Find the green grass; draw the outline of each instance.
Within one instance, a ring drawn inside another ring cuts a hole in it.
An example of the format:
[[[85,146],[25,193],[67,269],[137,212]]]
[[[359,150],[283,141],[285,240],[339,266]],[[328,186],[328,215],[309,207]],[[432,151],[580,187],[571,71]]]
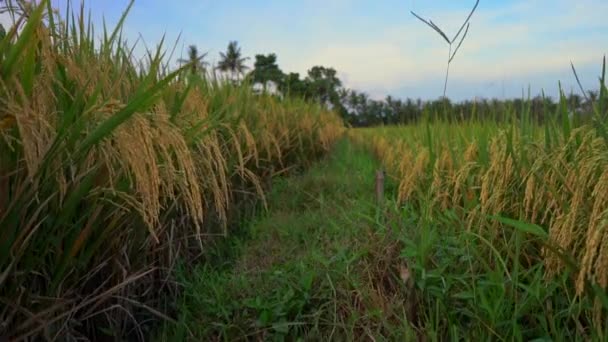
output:
[[[408,263],[415,284],[413,294],[420,320],[417,326],[422,335],[440,340],[453,339],[478,340],[604,340],[607,328],[604,317],[608,311],[605,286],[598,275],[584,279],[579,273],[584,261],[595,260],[581,257],[591,240],[586,232],[593,225],[587,222],[591,208],[605,208],[603,202],[594,202],[598,196],[590,194],[603,182],[593,177],[606,172],[606,150],[591,126],[577,127],[567,136],[555,131],[555,127],[526,126],[527,136],[518,127],[470,122],[452,124],[437,122],[427,125],[365,129],[352,134],[359,144],[366,145],[389,165],[397,178],[406,181],[417,169],[414,162],[417,155],[430,150],[435,150],[438,163],[432,160],[423,166],[421,176],[400,190],[415,189],[408,198],[402,200],[399,220],[411,220],[409,226],[402,221],[397,225],[405,225],[399,237],[403,243],[402,256]],[[565,202],[558,208],[567,211],[574,206],[573,193],[580,192],[577,214],[570,245],[562,245],[558,239],[560,226],[552,227],[552,220],[543,221],[538,217],[556,215],[548,206],[537,205],[538,216],[529,215],[522,203],[542,194],[548,187]],[[568,174],[573,183],[551,185],[552,176],[560,173]],[[466,161],[467,145],[474,141],[479,148],[479,154]],[[485,186],[488,199],[498,198],[497,207],[484,206],[482,193]],[[570,151],[587,151],[593,151],[595,158],[576,158]],[[492,145],[487,142],[498,137],[494,147],[505,151],[488,157]],[[537,187],[528,187],[525,176],[536,175]],[[509,174],[505,157],[515,160],[515,172]],[[459,186],[459,193],[454,190],[460,173],[467,177]],[[558,137],[549,144],[544,144],[546,132]],[[454,163],[441,162],[442,149]],[[591,267],[592,271],[600,274],[607,268]],[[589,137],[593,137],[595,142],[590,149]],[[559,173],[554,173],[555,165],[559,165]],[[576,286],[583,282],[582,291]],[[557,269],[555,259],[561,262]],[[580,184],[590,184],[590,189]],[[441,202],[447,196],[446,205]]]
[[[184,288],[178,310],[181,314],[176,324],[168,323],[157,336],[159,340],[240,340],[251,338],[266,340],[431,340],[564,341],[601,340],[601,327],[592,326],[593,298],[575,298],[570,274],[566,271],[550,281],[545,280],[543,264],[531,264],[526,256],[532,248],[539,248],[539,237],[532,226],[504,220],[511,231],[500,241],[489,241],[481,235],[463,230],[466,224],[451,210],[427,212],[428,208],[397,204],[393,199],[397,193],[394,184],[388,184],[385,205],[381,211],[374,202],[374,174],[379,165],[368,152],[347,141],[342,141],[327,158],[306,173],[277,181],[268,198],[269,211],[252,220],[244,230],[248,234],[230,239],[232,259],[220,266],[202,266],[191,272],[181,268],[178,277]]]
[[[512,232],[505,232],[503,241],[489,241],[479,234],[464,229],[465,224],[451,211],[433,213],[432,217],[422,218],[417,210],[406,206],[401,215],[417,223],[417,230],[408,229],[401,237],[404,244],[402,254],[412,269],[415,304],[420,315],[420,328],[423,334],[434,340],[489,340],[512,341],[545,340],[550,341],[601,340],[597,333],[604,327],[595,327],[591,325],[593,302],[588,298],[575,298],[569,271],[549,280],[544,277],[543,264],[530,264],[525,252],[539,248],[538,238],[526,234],[526,229],[511,228]],[[489,258],[485,251],[493,250]]]
[[[394,265],[389,263],[399,258],[396,241],[387,235],[374,200],[374,177],[377,164],[368,154],[343,141],[336,148],[333,154],[304,174],[275,182],[268,199],[269,211],[252,222],[248,234],[230,246],[238,251],[228,267],[201,266],[192,273],[182,272],[180,276],[184,289],[178,324],[167,324],[161,336],[161,340],[178,340],[188,336],[200,340],[219,338],[226,340],[236,340],[254,336],[270,340],[301,337],[315,340],[340,339],[353,340],[365,336],[395,340],[413,338],[413,332],[403,318],[405,286],[396,279]]]
[[[402,256],[408,263],[414,284],[412,293],[418,313],[417,321],[410,321],[422,336],[439,340],[605,340],[608,329],[606,318],[608,311],[605,243],[607,202],[603,196],[606,176],[607,158],[605,126],[607,112],[603,97],[593,104],[593,113],[586,113],[584,122],[577,114],[569,118],[567,105],[563,96],[556,113],[545,112],[546,120],[539,124],[523,115],[501,123],[490,121],[443,122],[438,120],[399,127],[380,127],[352,131],[351,138],[359,145],[368,147],[384,164],[391,175],[400,181],[399,196],[401,206],[397,225],[403,226],[406,219],[411,223],[402,228],[399,238],[403,242]],[[607,91],[602,80],[600,94]],[[573,218],[563,225],[564,217]]]

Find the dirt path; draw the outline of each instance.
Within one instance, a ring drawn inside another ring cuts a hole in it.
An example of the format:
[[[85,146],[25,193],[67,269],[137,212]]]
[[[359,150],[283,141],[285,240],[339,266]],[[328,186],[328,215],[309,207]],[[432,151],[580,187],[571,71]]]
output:
[[[385,233],[386,229],[378,220],[378,209],[374,202],[374,178],[377,165],[368,153],[355,148],[345,140],[329,156],[303,175],[278,180],[268,198],[269,211],[251,224],[250,237],[233,242],[238,255],[232,268],[219,270],[208,267],[200,268],[196,274],[185,277],[186,289],[179,329],[171,329],[167,336],[174,338],[193,336],[204,339],[217,338],[230,340],[250,338],[289,340],[302,337],[308,340],[347,339],[371,339],[408,340],[414,336],[405,320],[404,305],[404,287],[396,275],[400,249],[398,241]]]

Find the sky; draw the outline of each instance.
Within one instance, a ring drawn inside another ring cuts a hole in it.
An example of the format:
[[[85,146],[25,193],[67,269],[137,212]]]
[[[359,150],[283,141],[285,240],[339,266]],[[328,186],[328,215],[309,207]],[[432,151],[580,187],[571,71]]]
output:
[[[442,95],[449,45],[433,31],[411,15],[410,10],[425,18],[430,18],[450,36],[454,35],[476,0],[173,0],[136,0],[124,26],[125,34],[133,43],[140,36],[148,47],[154,47],[165,33],[167,41],[173,43],[179,38],[176,60],[189,44],[196,44],[200,51],[209,52],[209,61],[213,63],[231,40],[238,41],[245,56],[250,56],[249,66],[256,54],[277,53],[279,65],[284,72],[297,72],[303,75],[315,64],[335,68],[345,87],[363,91],[378,99],[387,96],[433,99]],[[482,0],[472,19],[468,35],[451,65],[447,96],[453,99],[520,97],[529,86],[533,95],[543,90],[554,97],[558,94],[558,81],[562,82],[565,92],[579,91],[570,66],[572,60],[586,89],[597,89],[603,56],[608,52],[608,0]],[[87,0],[85,6],[91,9],[94,22],[100,23],[103,17],[111,28],[128,4],[129,0]],[[55,7],[64,8],[66,0],[52,0]],[[138,51],[143,52],[145,46],[139,42]]]

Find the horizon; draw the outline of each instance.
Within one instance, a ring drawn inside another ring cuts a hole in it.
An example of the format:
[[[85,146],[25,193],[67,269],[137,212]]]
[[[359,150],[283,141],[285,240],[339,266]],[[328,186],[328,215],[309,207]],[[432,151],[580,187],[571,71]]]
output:
[[[146,46],[154,47],[166,33],[165,49],[170,50],[181,33],[176,53],[172,60],[176,61],[189,45],[196,45],[200,51],[209,53],[207,61],[214,64],[231,39],[238,41],[244,56],[250,57],[246,64],[251,67],[256,54],[276,53],[279,66],[285,73],[296,72],[303,76],[316,64],[336,69],[344,87],[366,93],[375,99],[393,98],[433,100],[442,96],[448,46],[435,32],[412,16],[410,11],[432,20],[450,36],[454,34],[476,1],[438,1],[389,0],[379,5],[369,0],[309,0],[298,3],[286,3],[276,0],[263,0],[254,4],[241,0],[221,1],[201,1],[183,0],[170,7],[158,0],[144,2],[136,1],[127,18],[123,31],[131,44],[142,37],[136,50],[142,57]],[[580,92],[569,63],[574,62],[585,90],[597,90],[603,57],[608,49],[602,39],[608,32],[608,23],[602,20],[602,13],[608,13],[608,3],[596,0],[587,0],[572,4],[562,0],[517,1],[482,0],[472,19],[468,35],[451,66],[446,96],[456,102],[478,98],[495,99],[522,98],[530,86],[532,97],[543,92],[555,99],[558,95],[558,81],[566,94]],[[91,10],[93,22],[100,27],[104,16],[109,27],[113,27],[129,4],[128,0],[111,2],[85,1],[85,8]],[[66,0],[52,0],[53,5],[65,14]],[[81,1],[71,1],[75,9]],[[0,22],[7,24],[5,15]]]

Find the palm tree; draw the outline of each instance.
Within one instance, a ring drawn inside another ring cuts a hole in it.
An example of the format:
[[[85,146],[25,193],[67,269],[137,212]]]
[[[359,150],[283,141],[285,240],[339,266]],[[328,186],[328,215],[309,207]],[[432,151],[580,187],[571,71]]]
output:
[[[231,41],[228,45],[226,53],[220,52],[221,59],[218,65],[217,69],[218,69],[224,72],[230,72],[233,81],[236,75],[237,82],[239,80],[239,76],[243,74],[243,72],[249,68],[243,64],[249,57],[242,57],[241,49],[238,45],[237,41]]]
[[[189,65],[190,70],[192,74],[199,74],[205,72],[206,68],[208,64],[204,59],[208,53],[203,53],[205,54],[199,55],[198,49],[195,44],[188,47],[188,59],[180,59],[177,61],[181,64],[184,63]]]

